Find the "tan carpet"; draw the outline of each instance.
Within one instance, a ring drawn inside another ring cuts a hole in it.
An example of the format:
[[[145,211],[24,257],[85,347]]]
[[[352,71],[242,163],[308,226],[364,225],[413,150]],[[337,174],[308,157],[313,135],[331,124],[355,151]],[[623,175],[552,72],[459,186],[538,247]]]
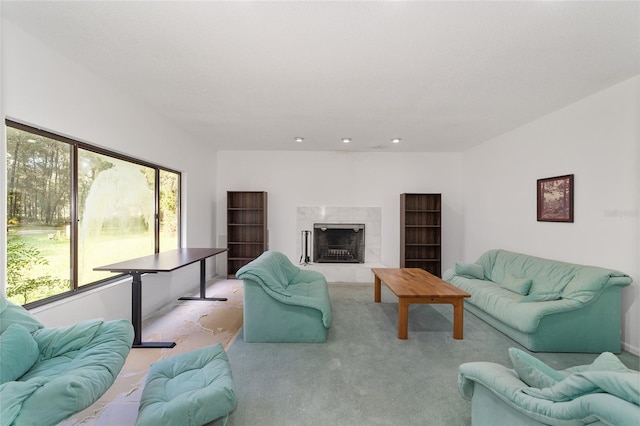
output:
[[[178,344],[172,349],[132,349],[123,368],[112,387],[92,406],[62,422],[61,425],[129,426],[135,424],[138,406],[150,364],[164,358],[205,346],[220,343],[227,349],[237,334],[242,325],[242,280],[221,280],[208,282],[207,297],[228,297],[228,302],[206,301],[178,301],[145,320],[143,324],[143,341],[174,341]]]

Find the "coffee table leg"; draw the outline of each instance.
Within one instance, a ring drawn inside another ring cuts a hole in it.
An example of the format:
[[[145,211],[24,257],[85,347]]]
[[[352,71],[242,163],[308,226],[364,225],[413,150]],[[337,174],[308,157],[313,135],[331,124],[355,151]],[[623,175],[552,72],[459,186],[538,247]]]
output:
[[[375,275],[374,276],[374,288],[375,286],[374,295],[374,302],[379,303],[381,302],[381,281],[379,277]]]
[[[454,322],[453,339],[463,340],[464,319],[463,314],[464,316],[464,302],[461,298],[453,303],[454,309]]]
[[[409,304],[404,301],[401,298],[398,303],[398,339],[403,339],[403,340],[408,338],[408,308]]]

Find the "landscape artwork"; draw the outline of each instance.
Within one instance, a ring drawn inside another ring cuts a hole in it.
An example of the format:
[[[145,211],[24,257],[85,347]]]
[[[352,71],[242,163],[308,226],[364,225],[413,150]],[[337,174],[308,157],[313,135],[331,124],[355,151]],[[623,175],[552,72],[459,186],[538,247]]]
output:
[[[573,205],[574,174],[561,176],[541,179],[537,179],[537,220],[551,222],[574,222]]]

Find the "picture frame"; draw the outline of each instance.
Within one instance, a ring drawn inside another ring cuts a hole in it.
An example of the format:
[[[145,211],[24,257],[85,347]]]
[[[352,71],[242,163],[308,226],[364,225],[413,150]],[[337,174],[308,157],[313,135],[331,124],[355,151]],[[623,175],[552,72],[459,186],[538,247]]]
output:
[[[537,221],[550,222],[574,222],[574,174],[558,176],[540,179],[537,180]]]

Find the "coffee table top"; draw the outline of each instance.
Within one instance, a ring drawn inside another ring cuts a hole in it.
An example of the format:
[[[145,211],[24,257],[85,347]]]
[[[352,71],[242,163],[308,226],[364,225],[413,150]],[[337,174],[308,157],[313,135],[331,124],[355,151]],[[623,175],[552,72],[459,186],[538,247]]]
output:
[[[372,268],[372,272],[399,298],[406,297],[470,297],[470,294],[450,284],[420,268]]]

